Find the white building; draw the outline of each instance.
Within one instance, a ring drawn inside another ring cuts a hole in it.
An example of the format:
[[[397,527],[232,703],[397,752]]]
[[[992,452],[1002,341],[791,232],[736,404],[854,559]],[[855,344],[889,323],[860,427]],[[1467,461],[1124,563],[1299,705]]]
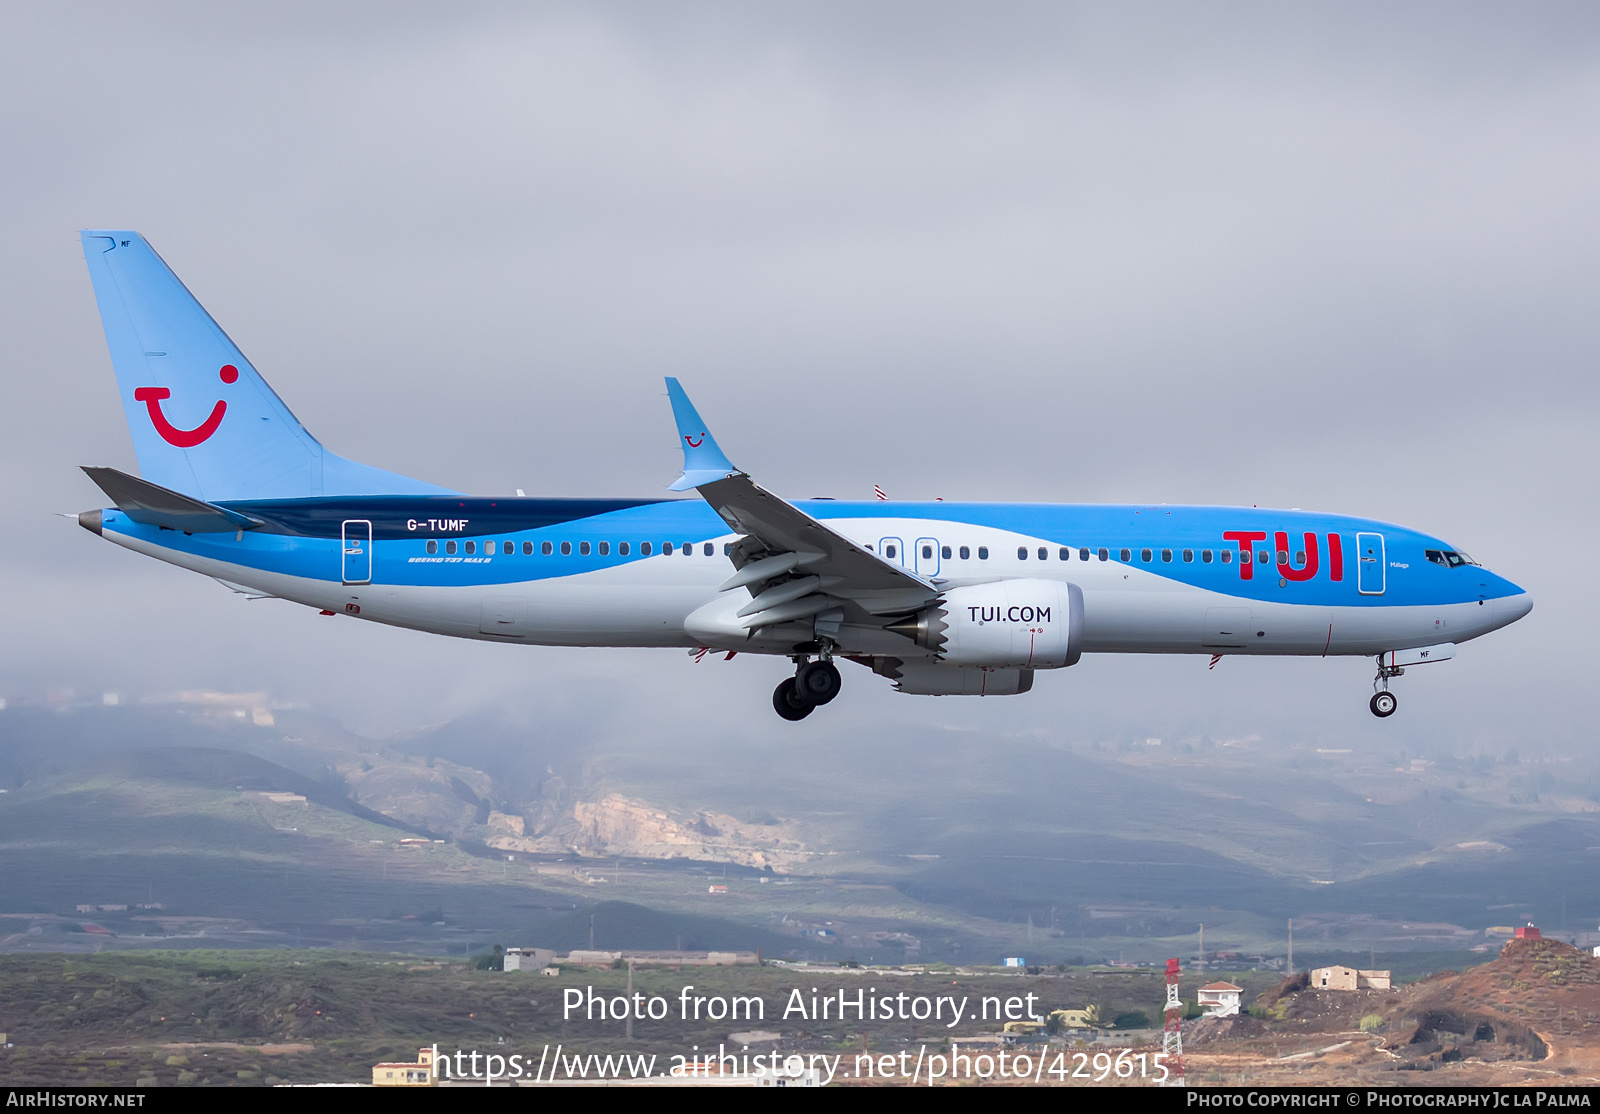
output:
[[[1204,1017],[1225,1017],[1239,1015],[1243,987],[1224,981],[1217,981],[1201,987],[1198,992],[1198,1005],[1205,1011]]]
[[[503,969],[507,971],[542,969],[549,966],[555,955],[554,949],[513,947],[507,948],[504,954]]]

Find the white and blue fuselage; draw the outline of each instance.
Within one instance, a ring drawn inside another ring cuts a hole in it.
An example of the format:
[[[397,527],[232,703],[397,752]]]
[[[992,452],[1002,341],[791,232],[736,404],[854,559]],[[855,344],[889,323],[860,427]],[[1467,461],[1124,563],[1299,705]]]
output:
[[[1069,581],[1083,590],[1083,652],[1365,655],[1476,638],[1527,614],[1532,604],[1522,588],[1459,555],[1443,540],[1382,522],[1303,512],[1224,507],[851,502],[812,500],[797,505],[853,541],[946,587],[1017,578]],[[694,647],[705,643],[684,628],[690,616],[715,599],[731,568],[723,549],[737,539],[709,505],[698,499],[643,500],[371,496],[219,504],[266,521],[256,530],[192,535],[140,524],[113,510],[102,512],[101,535],[130,549],[266,594],[368,620],[458,637],[543,645]],[[901,636],[891,634],[858,652],[906,650]]]

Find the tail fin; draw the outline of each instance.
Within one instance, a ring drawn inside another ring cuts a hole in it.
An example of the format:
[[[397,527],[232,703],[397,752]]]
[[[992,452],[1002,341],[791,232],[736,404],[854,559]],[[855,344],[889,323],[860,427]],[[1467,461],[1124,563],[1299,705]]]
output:
[[[329,452],[308,432],[166,264],[138,233],[129,231],[85,231],[80,234],[141,471],[145,480],[208,502],[335,495],[446,493],[447,489],[350,461]]]

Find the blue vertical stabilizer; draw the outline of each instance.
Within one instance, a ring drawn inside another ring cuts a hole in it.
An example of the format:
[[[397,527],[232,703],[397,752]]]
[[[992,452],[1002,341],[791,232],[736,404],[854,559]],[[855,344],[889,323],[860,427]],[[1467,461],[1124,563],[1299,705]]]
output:
[[[137,232],[125,231],[85,231],[80,234],[142,476],[153,483],[209,502],[336,495],[449,493],[447,489],[351,461],[327,451],[303,426],[166,264]]]

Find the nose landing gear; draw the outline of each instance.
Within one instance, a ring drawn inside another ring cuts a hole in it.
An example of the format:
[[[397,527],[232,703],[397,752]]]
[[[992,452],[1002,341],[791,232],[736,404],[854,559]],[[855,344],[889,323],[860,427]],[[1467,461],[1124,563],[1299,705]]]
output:
[[[803,657],[796,657],[797,674],[779,684],[773,694],[774,709],[781,718],[796,722],[806,717],[817,707],[831,702],[838,694],[842,685],[842,679],[837,668],[832,664],[831,655],[825,655],[817,661],[809,661]]]
[[[1368,705],[1373,715],[1379,718],[1386,718],[1394,714],[1398,706],[1397,698],[1388,690],[1388,683],[1391,678],[1402,676],[1405,670],[1400,667],[1385,665],[1383,654],[1377,657],[1378,665],[1378,672],[1374,682],[1375,692]]]

